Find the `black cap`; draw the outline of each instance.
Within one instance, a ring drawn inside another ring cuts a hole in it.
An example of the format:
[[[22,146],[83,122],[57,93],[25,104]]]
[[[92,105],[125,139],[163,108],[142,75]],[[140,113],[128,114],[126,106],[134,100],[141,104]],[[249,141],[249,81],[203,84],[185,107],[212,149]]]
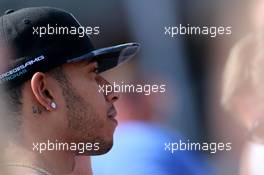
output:
[[[117,66],[130,58],[136,54],[139,48],[139,43],[130,43],[99,49],[95,49],[92,44],[88,35],[84,35],[80,36],[77,32],[78,28],[82,27],[73,15],[61,9],[46,7],[35,7],[33,8],[25,8],[17,11],[9,10],[0,18],[0,44],[6,45],[12,51],[5,60],[4,61],[0,54],[0,63],[6,62],[7,58],[8,64],[6,71],[0,73],[0,84],[5,85],[9,88],[20,84],[30,79],[35,72],[40,71],[44,72],[66,63],[74,62],[84,60],[95,59],[98,63],[99,73]],[[46,30],[46,34],[40,36],[38,33],[41,27]],[[53,28],[53,34],[48,34],[47,28]],[[58,33],[54,33],[60,26],[62,30]],[[72,32],[74,28],[76,32]]]

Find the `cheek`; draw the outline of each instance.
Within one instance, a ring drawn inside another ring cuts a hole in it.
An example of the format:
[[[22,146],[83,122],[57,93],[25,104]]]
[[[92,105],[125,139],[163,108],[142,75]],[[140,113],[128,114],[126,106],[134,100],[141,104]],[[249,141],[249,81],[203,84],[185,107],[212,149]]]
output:
[[[106,115],[106,103],[105,98],[103,94],[99,92],[99,87],[97,83],[92,81],[90,81],[86,83],[87,84],[83,86],[81,90],[81,94],[85,101],[87,101],[87,103],[89,103],[100,116],[102,115]]]
[[[77,75],[73,74],[71,80],[72,84],[78,93],[84,100],[87,104],[91,106],[96,114],[101,116],[104,115],[105,117],[107,109],[107,104],[105,100],[104,94],[100,92],[99,91],[100,88],[95,79],[95,77],[86,75],[87,76],[80,76],[80,74]],[[85,75],[84,73],[81,75]]]

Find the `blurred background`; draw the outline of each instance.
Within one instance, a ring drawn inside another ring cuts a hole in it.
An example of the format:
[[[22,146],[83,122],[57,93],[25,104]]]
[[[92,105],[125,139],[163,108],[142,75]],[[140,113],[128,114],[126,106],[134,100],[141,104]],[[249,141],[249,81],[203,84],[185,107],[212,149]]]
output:
[[[73,13],[83,26],[100,26],[100,34],[91,36],[94,45],[98,48],[129,42],[141,42],[141,50],[135,59],[122,67],[103,74],[112,81],[139,84],[166,84],[166,93],[147,96],[140,94],[123,94],[117,106],[119,123],[119,127],[115,136],[115,145],[108,155],[94,160],[94,174],[116,174],[114,163],[118,167],[117,171],[130,172],[135,171],[139,175],[140,166],[144,166],[159,174],[159,170],[165,174],[187,174],[183,167],[188,168],[190,174],[215,174],[236,175],[241,173],[241,161],[245,150],[246,132],[234,118],[224,111],[220,103],[221,99],[222,75],[225,63],[232,47],[242,38],[250,32],[262,27],[264,13],[262,9],[261,1],[253,0],[249,1],[243,0],[113,0],[66,1],[62,0],[47,0],[43,1],[27,0],[0,0],[0,11],[2,15],[8,9],[16,9],[35,6],[48,6],[61,8]],[[188,139],[192,142],[232,142],[232,151],[220,151],[215,154],[211,154],[207,152],[199,152],[174,155],[164,152],[164,142],[154,142],[158,140],[170,142],[175,142],[180,138]],[[214,38],[208,36],[194,35],[169,37],[164,34],[164,26],[179,26],[179,24],[194,26],[232,26],[232,35],[220,35]],[[165,160],[169,162],[164,164],[158,160]],[[148,151],[155,156],[149,158]],[[133,165],[139,163],[138,167]],[[165,166],[165,171],[161,166]],[[181,165],[183,161],[187,162]]]

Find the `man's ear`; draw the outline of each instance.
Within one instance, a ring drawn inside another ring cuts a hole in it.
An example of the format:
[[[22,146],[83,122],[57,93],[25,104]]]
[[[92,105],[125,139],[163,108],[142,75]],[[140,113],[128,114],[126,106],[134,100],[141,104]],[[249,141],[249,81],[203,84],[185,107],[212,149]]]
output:
[[[54,102],[54,98],[53,98],[49,84],[48,85],[47,75],[43,73],[39,72],[38,72],[34,74],[31,80],[31,87],[33,94],[38,102],[39,102],[39,104],[49,111],[52,111],[53,109],[51,106],[52,102]]]

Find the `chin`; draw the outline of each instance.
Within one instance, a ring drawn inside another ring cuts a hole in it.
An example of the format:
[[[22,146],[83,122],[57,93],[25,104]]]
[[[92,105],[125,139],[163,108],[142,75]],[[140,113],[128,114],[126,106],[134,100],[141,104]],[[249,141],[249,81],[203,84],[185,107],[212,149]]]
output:
[[[113,145],[113,141],[109,142],[105,142],[106,141],[102,142],[94,142],[99,144],[93,148],[95,149],[89,150],[87,150],[82,153],[78,152],[76,152],[76,155],[90,156],[101,155],[108,153],[111,149]]]
[[[108,153],[112,148],[113,146],[113,138],[109,139],[111,140],[103,140],[97,143],[99,143],[99,148],[96,152],[95,150],[93,155],[100,155]]]
[[[92,156],[93,155],[102,155],[107,153],[112,149],[112,145],[108,147],[100,150],[101,151],[97,151],[93,152]]]
[[[93,155],[100,155],[105,154],[110,151],[113,146],[113,134],[106,134],[108,135],[102,134],[104,135],[99,135],[95,136],[94,134],[94,138],[90,139],[88,139],[84,142],[89,143],[93,143],[93,149],[87,151],[85,152],[86,156],[87,154],[92,156]]]

